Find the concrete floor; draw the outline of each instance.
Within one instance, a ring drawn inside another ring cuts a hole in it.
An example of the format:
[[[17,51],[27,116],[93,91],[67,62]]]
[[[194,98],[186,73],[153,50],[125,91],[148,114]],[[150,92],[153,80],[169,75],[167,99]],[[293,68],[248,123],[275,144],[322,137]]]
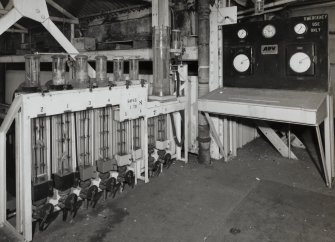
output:
[[[84,242],[115,241],[228,241],[335,241],[335,230],[325,232],[324,223],[304,227],[304,233],[314,232],[312,237],[305,236],[303,240],[297,240],[299,231],[288,233],[282,232],[275,240],[266,238],[271,238],[266,229],[261,230],[263,239],[253,240],[248,238],[245,233],[244,240],[234,237],[234,230],[243,235],[244,231],[231,227],[232,216],[244,216],[236,212],[242,203],[248,202],[249,195],[258,188],[263,181],[269,181],[279,185],[286,184],[288,188],[294,188],[298,191],[307,191],[308,196],[299,201],[303,204],[308,200],[316,201],[314,206],[316,210],[325,199],[331,208],[335,208],[335,192],[326,188],[323,180],[314,163],[318,163],[316,153],[312,146],[308,147],[313,155],[312,158],[307,151],[298,149],[294,150],[300,160],[289,160],[281,157],[265,139],[259,138],[238,151],[238,157],[227,163],[216,161],[210,166],[198,164],[194,156],[187,165],[177,162],[157,178],[152,178],[150,183],[137,185],[133,190],[128,188],[121,194],[117,194],[115,199],[110,198],[104,202],[100,202],[95,209],[81,209],[73,221],[61,222],[61,215],[54,221],[46,231],[35,233],[34,242],[49,242],[80,241]],[[335,216],[333,212],[329,214],[324,214],[330,222],[327,226],[335,226]],[[294,223],[303,223],[304,214],[299,213],[300,218],[295,218]],[[8,237],[4,237],[0,231],[0,241],[11,241]],[[249,219],[251,224],[258,219],[243,217],[244,222]],[[262,217],[266,219],[267,211],[263,211]],[[272,223],[277,221],[272,218]],[[315,234],[315,230],[321,232]]]

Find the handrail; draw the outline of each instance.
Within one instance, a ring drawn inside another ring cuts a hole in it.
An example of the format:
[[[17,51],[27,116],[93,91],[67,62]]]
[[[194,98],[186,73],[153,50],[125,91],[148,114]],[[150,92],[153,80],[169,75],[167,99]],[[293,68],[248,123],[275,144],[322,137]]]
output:
[[[0,127],[0,134],[6,134],[10,127],[12,123],[20,109],[22,105],[22,96],[16,96],[14,100],[9,109]]]

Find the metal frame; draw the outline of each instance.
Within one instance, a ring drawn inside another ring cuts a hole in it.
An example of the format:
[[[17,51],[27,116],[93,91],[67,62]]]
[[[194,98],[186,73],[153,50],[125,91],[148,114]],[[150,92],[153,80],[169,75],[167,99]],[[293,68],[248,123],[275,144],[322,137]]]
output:
[[[326,183],[328,187],[332,187],[332,181],[334,177],[334,136],[332,94],[324,93],[293,91],[277,90],[268,90],[262,89],[262,96],[259,90],[254,89],[222,88],[214,91],[203,97],[198,100],[198,107],[200,111],[219,114],[228,116],[241,117],[251,119],[255,119],[259,129],[264,132],[269,140],[283,156],[295,159],[295,155],[290,150],[290,141],[288,147],[278,136],[274,131],[263,122],[257,120],[272,121],[286,123],[291,123],[315,127],[317,134],[320,151],[325,174]],[[324,139],[323,141],[318,127],[324,122]],[[232,135],[226,133],[225,136]],[[323,145],[324,140],[325,148]]]
[[[206,116],[210,123],[212,138],[216,141],[211,143],[211,154],[212,158],[223,158],[226,162],[232,156],[236,156],[236,149],[241,146],[257,137],[257,132],[229,117],[241,117],[290,123],[296,123],[306,125],[315,126],[317,134],[325,175],[327,187],[330,187],[335,173],[334,156],[334,134],[332,94],[322,93],[322,100],[318,103],[319,107],[310,109],[309,110],[299,105],[295,107],[291,106],[271,105],[271,103],[253,102],[246,100],[233,100],[215,101],[209,96],[212,94],[207,95],[208,100],[200,98],[198,101],[198,109],[207,113]],[[221,74],[222,70],[221,51],[221,35],[219,31],[219,25],[226,24],[219,21],[226,15],[235,17],[230,10],[234,12],[237,9],[226,8],[223,12],[220,8],[218,0],[211,8],[210,21],[210,91],[222,86],[222,78]],[[266,133],[271,143],[280,151],[283,156],[291,158],[297,158],[291,151],[291,144],[289,140],[288,147],[272,129],[263,125],[258,127],[262,132]],[[325,131],[324,136],[325,146],[323,148],[319,126],[324,121]],[[218,116],[210,117],[209,113],[215,113],[221,115],[226,115],[222,121]],[[297,92],[295,93],[303,100],[306,94]],[[226,95],[230,93],[230,90],[220,89]],[[244,94],[235,96],[242,99]]]
[[[25,94],[17,96],[11,106],[0,128],[0,173],[0,213],[0,226],[5,226],[12,230],[18,237],[22,241],[32,241],[32,236],[31,163],[32,159],[31,154],[31,119],[38,117],[45,117],[62,114],[66,112],[75,112],[90,109],[95,109],[105,107],[110,105],[119,106],[119,121],[143,118],[143,134],[147,133],[148,118],[159,114],[172,113],[176,124],[177,139],[181,140],[181,125],[182,119],[179,111],[184,110],[185,114],[184,123],[185,131],[184,152],[184,159],[181,154],[182,146],[176,149],[176,158],[188,162],[188,129],[189,101],[187,97],[178,97],[176,101],[163,103],[153,102],[148,102],[148,84],[143,85],[120,86],[111,88],[100,88],[92,90],[85,89],[44,93]],[[0,19],[0,34],[1,34],[23,17],[28,17],[41,23],[73,58],[78,52],[66,38],[51,20],[46,7],[46,0],[13,0],[13,8]],[[6,217],[6,134],[11,124],[16,119],[16,149],[18,154],[16,158],[16,165],[17,169],[16,174],[16,205],[17,211],[16,224],[15,228],[7,222]],[[147,135],[143,135],[143,154],[145,170],[144,182],[149,182],[148,173],[148,139]],[[186,76],[183,87],[185,96],[189,95],[188,77]],[[94,77],[95,72],[92,68],[89,71],[90,75]],[[168,25],[170,21],[166,17],[163,22]],[[161,8],[156,0],[159,12],[166,8]],[[168,4],[163,5],[168,9]],[[187,74],[187,66],[179,68],[186,68]]]
[[[181,117],[178,111],[185,110],[185,118],[183,121],[186,128],[188,120],[188,112],[187,110],[188,102],[186,97],[179,97],[176,101],[163,103],[155,102],[148,102],[148,83],[143,86],[142,85],[120,86],[110,88],[98,88],[93,90],[85,89],[44,93],[24,94],[16,97],[10,108],[0,129],[0,169],[1,173],[0,192],[0,225],[4,225],[15,231],[20,240],[32,241],[32,224],[31,181],[31,120],[38,117],[47,117],[62,114],[68,112],[74,113],[78,111],[96,109],[102,108],[111,105],[119,107],[119,121],[143,118],[143,125],[142,130],[143,134],[147,134],[147,118],[163,114],[173,113],[176,125],[178,139],[181,139]],[[16,201],[17,213],[17,223],[15,228],[6,221],[6,134],[11,124],[16,119],[16,130],[17,140],[16,147],[18,155],[16,159],[17,169]],[[149,182],[148,173],[148,157],[147,153],[148,141],[147,135],[143,135],[142,140],[143,155],[145,170],[145,175],[142,179],[146,182]],[[188,129],[185,129],[185,136],[184,157],[182,157],[181,151],[181,147],[177,147],[177,158],[187,163],[188,157],[188,146],[187,141],[188,133]],[[188,80],[184,83],[185,96],[188,91]]]
[[[129,119],[141,116],[145,109],[147,97],[147,85],[144,87],[138,86],[131,86],[127,89],[124,87],[116,87],[111,90],[107,88],[99,88],[91,92],[89,89],[69,91],[53,92],[42,95],[40,93],[19,95],[13,102],[3,123],[0,129],[0,164],[1,168],[0,199],[0,224],[15,230],[6,220],[6,134],[12,122],[16,119],[16,127],[17,141],[16,146],[18,153],[16,164],[17,164],[17,171],[16,204],[17,210],[16,227],[17,235],[23,232],[23,237],[27,242],[32,240],[32,224],[31,181],[31,119],[42,116],[50,116],[64,113],[69,111],[73,112],[87,109],[88,108],[97,108],[104,107],[108,104],[119,105],[121,119]],[[128,102],[127,96],[136,97],[138,105],[135,111],[133,108],[133,102]],[[129,96],[125,93],[130,93]]]
[[[0,35],[7,30],[19,20],[23,17],[26,17],[41,23],[46,29],[56,40],[65,50],[70,56],[74,58],[79,53],[77,50],[52,21],[48,11],[47,6],[46,0],[13,0],[13,8],[4,15],[0,20]],[[95,70],[89,65],[89,73],[90,77],[95,77]],[[74,19],[72,23],[77,23]]]
[[[211,124],[218,132],[211,132],[211,136],[213,141],[210,148],[211,152],[211,157],[215,159],[219,159],[223,158],[225,162],[237,155],[237,149],[256,138],[258,135],[255,128],[245,125],[238,120],[225,117],[214,116],[210,117],[212,121]],[[217,1],[214,5],[210,7],[211,12],[210,13],[210,55],[209,90],[211,91],[223,86],[222,75],[222,69],[225,68],[222,64],[222,34],[219,30],[222,25],[232,24],[237,23],[237,7],[223,7],[224,3],[221,1]],[[222,148],[218,147],[221,142]]]

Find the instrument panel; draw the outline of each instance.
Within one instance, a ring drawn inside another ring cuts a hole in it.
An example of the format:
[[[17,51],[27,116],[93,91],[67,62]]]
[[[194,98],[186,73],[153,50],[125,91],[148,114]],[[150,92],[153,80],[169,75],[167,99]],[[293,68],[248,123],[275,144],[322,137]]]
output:
[[[264,21],[240,23],[233,25],[222,26],[223,52],[223,85],[231,87],[260,88],[299,90],[328,90],[328,15],[324,14],[322,15],[316,15]]]

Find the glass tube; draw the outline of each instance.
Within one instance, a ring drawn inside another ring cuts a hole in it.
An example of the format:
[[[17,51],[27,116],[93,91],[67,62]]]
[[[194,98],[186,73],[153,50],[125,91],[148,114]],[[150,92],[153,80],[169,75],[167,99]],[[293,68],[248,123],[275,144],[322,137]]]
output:
[[[52,56],[52,81],[53,85],[65,85],[66,83],[65,77],[66,67],[67,56],[65,55],[56,55]]]
[[[139,80],[139,58],[137,57],[130,57],[129,60],[129,79],[132,80]]]
[[[264,0],[256,0],[255,5],[255,14],[262,14],[264,11]]]
[[[80,88],[81,87],[87,87],[88,81],[89,83],[88,68],[88,56],[84,55],[78,55],[74,58],[76,59],[76,64],[75,68],[76,72],[76,80]]]
[[[167,96],[171,95],[169,75],[170,53],[170,37],[169,35],[170,31],[169,27],[163,26],[159,27],[157,26],[153,28],[153,87],[152,96]]]
[[[106,86],[108,82],[107,75],[107,57],[102,55],[103,56],[96,56],[96,82],[98,86]]]
[[[40,56],[38,55],[25,55],[25,71],[26,73],[25,78],[25,82],[24,86],[27,87],[39,87],[40,85]]]
[[[113,65],[114,81],[116,82],[123,81],[124,79],[123,72],[124,74],[124,58],[122,57],[115,57],[113,60]]]
[[[172,37],[171,49],[176,50],[181,50],[182,48],[181,35],[181,31],[177,29],[173,29],[171,33]]]

